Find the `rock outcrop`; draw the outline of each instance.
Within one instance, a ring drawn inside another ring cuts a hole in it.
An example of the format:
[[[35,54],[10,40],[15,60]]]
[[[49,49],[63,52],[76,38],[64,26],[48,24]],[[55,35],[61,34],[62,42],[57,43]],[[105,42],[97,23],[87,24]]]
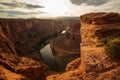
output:
[[[80,53],[80,45],[77,43],[80,43],[80,30],[79,32],[80,27],[80,23],[76,21],[77,22],[71,23],[71,25],[66,28],[65,33],[62,34],[56,38],[51,42],[51,47],[53,51],[56,56],[70,56],[71,54],[71,56],[75,55],[79,55]]]
[[[6,78],[2,80],[16,80],[14,79],[23,80],[35,80],[33,79],[41,80],[44,76],[46,72],[46,68],[44,64],[38,62],[32,59],[24,57],[20,57],[16,55],[12,54],[4,53],[0,53],[0,73],[1,73],[0,75],[3,75],[3,78]],[[2,78],[1,76],[0,79]],[[11,75],[13,76],[10,76]]]
[[[45,65],[42,63],[36,61],[32,59],[25,57],[19,57],[16,52],[15,49],[14,42],[12,42],[2,30],[3,29],[0,29],[0,80],[32,80],[36,79],[41,80],[44,76],[46,73],[46,65]],[[2,28],[4,27],[0,27]]]
[[[74,66],[70,69],[72,70],[68,69],[70,67],[67,67],[67,72],[66,72],[62,74],[52,75],[47,77],[46,80],[119,80],[120,78],[120,64],[119,60],[111,58],[110,56],[106,55],[104,48],[105,47],[96,47],[95,44],[102,38],[111,38],[120,36],[120,14],[116,13],[91,13],[83,15],[79,18],[81,18],[81,27],[80,31],[81,35],[81,60],[78,61],[81,61],[81,64],[75,61],[75,62],[69,64],[74,64],[75,66],[78,65],[73,71]]]
[[[32,51],[36,48],[36,46],[40,40],[47,36],[52,35],[55,33],[59,33],[65,27],[63,23],[62,25],[62,20],[57,20],[59,21],[54,20],[50,20],[34,19],[0,19],[0,80],[41,80],[45,77],[46,73],[46,68],[47,66],[42,62],[40,58],[40,54],[36,54],[37,52],[31,55]],[[31,57],[35,59],[39,59],[39,62],[32,59],[26,57],[29,57]],[[28,55],[29,56],[25,57],[21,57],[26,55]],[[22,55],[20,56],[17,55]],[[47,27],[47,31],[46,29]],[[39,53],[39,50],[38,51]],[[33,56],[34,55],[36,56]]]
[[[1,33],[5,34],[3,35],[4,39],[3,37],[4,43],[5,45],[10,47],[10,52],[15,53],[16,53],[16,49],[18,54],[19,53],[21,54],[19,55],[28,54],[34,51],[34,50],[37,46],[38,43],[43,39],[50,36],[51,35],[57,34],[58,33],[64,29],[65,25],[64,25],[62,20],[54,20],[38,19],[0,19],[0,23]]]
[[[3,28],[0,24],[0,46],[1,50],[7,53],[17,54],[16,53],[15,46],[13,42],[6,36],[8,35],[5,35],[2,28]],[[4,31],[6,31],[5,29]]]
[[[66,69],[66,71],[71,71],[79,68],[79,66],[81,63],[81,59],[79,58],[76,59],[67,64]],[[74,66],[73,67],[73,65],[74,65]]]
[[[44,80],[44,78],[47,74],[48,72],[45,70],[50,68],[42,62],[39,50],[41,48],[42,44],[45,45],[45,44],[50,41],[48,39],[60,33],[71,21],[72,20],[60,20],[42,19],[0,19],[0,80]]]
[[[96,43],[96,42],[102,38],[104,38],[111,37],[109,38],[115,37],[120,35],[120,27],[118,26],[120,23],[120,18],[119,14],[115,13],[103,13],[95,14],[97,13],[93,13],[89,14],[81,16],[81,26],[83,27],[81,27],[82,43],[87,43],[83,45],[86,45],[91,46]]]

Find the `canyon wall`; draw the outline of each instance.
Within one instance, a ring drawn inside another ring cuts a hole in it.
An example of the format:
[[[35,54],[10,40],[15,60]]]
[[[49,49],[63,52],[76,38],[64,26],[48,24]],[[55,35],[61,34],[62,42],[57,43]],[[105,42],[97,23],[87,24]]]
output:
[[[82,38],[82,43],[87,43],[84,45],[92,45],[96,43],[96,42],[102,38],[111,37],[115,37],[120,35],[119,26],[118,26],[120,22],[120,16],[116,13],[110,13],[106,14],[104,13],[95,14],[97,13],[92,13],[90,14],[89,14],[81,16],[81,25],[84,27],[81,27],[81,34],[83,35]]]
[[[100,39],[105,38],[112,38],[119,37],[120,35],[120,14],[118,13],[89,13],[84,15],[83,14],[80,18],[81,22],[81,27],[80,31],[81,35],[81,43],[80,47],[81,53],[81,58],[79,58],[74,61],[73,61],[67,65],[65,73],[61,74],[52,75],[47,77],[46,80],[119,80],[120,78],[120,63],[118,59],[112,58],[108,55],[106,55],[106,53],[104,49],[104,46],[98,47],[95,45]]]
[[[52,32],[50,34],[58,30],[58,31],[63,29],[63,25],[62,28],[60,25],[59,27],[54,25],[55,23],[55,21],[51,20],[44,20],[30,19],[26,20],[22,19],[0,19],[0,80],[16,80],[14,79],[23,80],[32,80],[36,79],[41,80],[44,76],[46,73],[46,65],[41,62],[38,62],[32,59],[25,57],[21,57],[16,55],[18,54],[22,55],[23,54],[27,54],[27,52],[24,52],[27,50],[30,55],[29,51],[31,50],[30,45],[29,45],[25,43],[33,44],[35,46],[36,44],[41,38],[39,38],[40,36],[45,37],[43,36],[49,35],[48,32]],[[17,52],[16,49],[19,49],[20,47],[21,51],[22,52]],[[34,42],[32,42],[30,41],[34,39],[37,39]],[[20,44],[22,45],[19,45],[21,41],[22,42],[24,42]],[[32,48],[33,50],[34,48],[34,47]],[[61,25],[61,20],[60,23]],[[47,28],[48,30],[45,29]],[[43,35],[42,33],[43,30]],[[36,37],[37,35],[37,38]],[[29,49],[26,49],[27,48]]]
[[[65,28],[71,21],[72,20],[63,21],[65,20],[59,20],[41,19],[0,19],[0,80],[44,80],[45,77],[47,73],[47,70],[45,69],[49,69],[49,67],[43,63],[40,57],[41,57],[39,51],[41,44],[38,43],[45,42],[46,41],[41,41],[48,39],[57,34],[61,33],[61,31],[65,29]],[[64,24],[64,22],[67,22],[68,24]],[[32,53],[33,52],[35,53]],[[25,56],[26,55],[28,56]],[[39,60],[36,60],[37,59]]]
[[[27,54],[33,51],[34,49],[40,41],[41,40],[44,38],[48,37],[52,35],[60,33],[64,28],[65,30],[65,27],[72,21],[70,20],[65,21],[63,20],[59,20],[43,19],[0,19],[0,24],[1,34],[5,35],[4,36],[4,44],[10,48],[10,52],[15,53],[16,53],[16,49],[19,54],[20,51],[20,54]],[[68,24],[64,24],[66,21]]]
[[[79,56],[80,52],[79,54],[80,50],[80,45],[77,43],[80,43],[80,30],[79,32],[80,27],[80,23],[76,21],[77,22],[75,22],[70,25],[66,27],[65,31],[66,32],[55,38],[55,39],[51,41],[51,45],[50,45],[52,50],[53,50],[55,55],[58,56],[62,56],[60,57],[65,56],[63,57],[67,56],[65,57],[72,56],[76,56],[74,55]]]

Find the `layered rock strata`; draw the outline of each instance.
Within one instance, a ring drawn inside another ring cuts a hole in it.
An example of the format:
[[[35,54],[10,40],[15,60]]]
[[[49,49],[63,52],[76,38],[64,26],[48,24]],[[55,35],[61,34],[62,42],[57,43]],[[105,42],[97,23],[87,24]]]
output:
[[[18,54],[22,56],[31,54],[31,51],[35,48],[37,43],[44,37],[50,35],[48,34],[52,34],[54,32],[57,32],[61,31],[63,27],[60,28],[59,29],[60,25],[58,26],[55,24],[61,24],[62,22],[63,21],[59,21],[56,23],[56,21],[50,20],[32,19],[0,19],[0,80],[41,80],[45,77],[46,73],[46,68],[47,66],[41,61],[40,56],[39,54],[35,54],[38,52],[36,52],[32,55],[28,56],[34,58],[35,57],[34,59],[38,58],[39,60],[39,62],[27,57],[22,57],[18,56]],[[48,29],[46,32],[46,28]],[[50,32],[52,33],[47,33]],[[32,56],[35,55],[37,56]],[[50,31],[54,31],[52,32]],[[44,25],[45,24],[47,25]],[[39,53],[39,50],[38,51]]]
[[[120,36],[120,14],[118,13],[91,13],[83,15],[79,18],[81,18],[81,31],[80,29],[81,35],[81,61],[79,58],[76,63],[76,60],[74,64],[74,62],[67,65],[75,64],[75,63],[77,64],[73,67],[70,67],[70,69],[68,69],[69,67],[67,66],[67,72],[63,73],[64,74],[60,74],[49,76],[45,79],[48,80],[119,80],[120,78],[120,64],[119,60],[111,58],[110,56],[106,55],[106,53],[104,49],[104,47],[96,47],[95,44],[102,38],[111,38]],[[77,65],[78,65],[75,69],[73,68]],[[77,62],[80,61],[81,63],[81,64]]]
[[[18,54],[20,51],[20,55],[24,54],[28,54],[32,52],[40,41],[41,40],[46,37],[54,34],[55,33],[57,34],[58,33],[64,29],[65,25],[64,25],[62,20],[57,20],[59,21],[54,20],[38,19],[0,19],[0,27],[1,31],[0,32],[4,34],[3,36],[4,44],[9,47],[10,47],[10,48],[9,52],[16,53],[16,49]]]
[[[74,55],[78,55],[80,51],[79,47],[80,47],[78,43],[80,43],[80,33],[79,28],[80,30],[80,24],[78,22],[74,22],[76,23],[73,23],[69,26],[67,27],[64,34],[62,34],[55,39],[51,42],[51,47],[53,51],[54,54],[58,56],[63,56]]]
[[[6,35],[2,30],[1,28],[0,31],[0,80],[33,80],[35,79],[40,80],[45,76],[46,72],[46,67],[48,67],[44,64],[36,61],[30,58],[24,57],[19,57],[16,52],[15,50],[14,52],[14,47],[15,47],[13,43]]]
[[[35,80],[33,79],[41,80],[44,76],[46,72],[46,68],[44,64],[37,62],[35,60],[28,58],[24,57],[20,57],[16,55],[5,53],[0,53],[0,74],[1,72],[0,77],[0,79],[3,80],[17,80],[15,79],[20,80]]]
[[[43,19],[0,19],[0,80],[44,80],[44,78],[48,73],[48,71],[46,71],[46,67],[48,69],[50,68],[42,62],[39,50],[40,49],[42,44],[45,45],[48,40],[49,43],[49,40],[48,39],[55,35],[60,33],[71,21],[72,20],[63,20]],[[29,57],[31,58],[28,58]]]

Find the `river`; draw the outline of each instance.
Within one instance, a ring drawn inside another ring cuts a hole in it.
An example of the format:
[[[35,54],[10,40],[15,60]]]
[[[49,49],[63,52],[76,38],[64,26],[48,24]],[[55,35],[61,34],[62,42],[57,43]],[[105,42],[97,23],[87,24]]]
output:
[[[53,55],[54,54],[51,49],[50,46],[50,44],[47,44],[45,47],[40,50],[40,53],[42,57],[44,62],[50,67],[57,71],[64,71],[67,64],[71,61],[79,57],[79,55],[69,56],[65,57],[61,57]]]

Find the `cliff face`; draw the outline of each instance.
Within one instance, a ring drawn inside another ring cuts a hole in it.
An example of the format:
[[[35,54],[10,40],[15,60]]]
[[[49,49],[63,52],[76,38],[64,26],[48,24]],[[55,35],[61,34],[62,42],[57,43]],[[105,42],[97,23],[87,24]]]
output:
[[[110,80],[115,79],[120,79],[119,75],[116,74],[120,72],[120,62],[115,59],[110,58],[105,52],[104,47],[96,47],[95,45],[100,39],[105,38],[110,38],[119,37],[120,35],[120,14],[114,13],[91,13],[86,15],[81,16],[81,24],[82,22],[81,33],[82,38],[81,47],[81,67],[86,75],[83,77],[86,79],[92,79],[99,80],[106,79]],[[91,16],[91,21],[89,19]],[[86,19],[86,23],[84,20]],[[90,21],[90,23],[88,22],[89,21]],[[114,72],[115,74],[113,74]],[[88,21],[87,20],[88,19]]]
[[[85,27],[81,27],[81,34],[83,35],[82,38],[82,40],[83,38],[82,43],[90,43],[85,45],[92,45],[96,43],[96,42],[102,38],[111,37],[115,37],[120,35],[120,27],[118,26],[120,23],[120,18],[119,14],[115,13],[103,13],[95,14],[97,13],[93,13],[89,14],[81,16],[81,25]]]
[[[80,23],[76,21],[77,22],[75,22],[68,26],[67,27],[65,30],[65,33],[62,34],[53,40],[51,42],[51,49],[55,52],[53,53],[57,56],[76,56],[74,55],[78,56],[77,55],[79,56],[79,51],[80,53],[79,48],[80,50],[80,45],[77,43],[80,43],[80,30],[79,32],[80,27]]]
[[[119,80],[120,78],[120,62],[117,60],[112,58],[105,54],[104,48],[102,47],[96,47],[95,44],[98,41],[102,38],[111,38],[120,36],[120,14],[114,13],[91,13],[83,15],[79,18],[81,18],[81,27],[80,31],[81,35],[81,59],[77,59],[69,64],[67,65],[66,70],[67,72],[60,74],[49,76],[45,79],[50,80],[85,80]]]
[[[39,59],[40,60],[39,50],[38,48],[38,52],[34,52],[34,54],[31,53],[34,51],[36,51],[36,47],[38,44],[41,40],[52,35],[59,33],[63,30],[66,25],[66,24],[62,23],[65,21],[61,20],[51,20],[33,19],[0,19],[0,80],[36,80],[40,80],[45,76],[46,72],[46,70],[47,66],[43,63],[40,61],[38,62],[30,58],[26,58],[29,57],[31,57],[35,59]],[[18,54],[22,56],[29,55],[26,57],[21,57],[16,54]],[[69,22],[68,20],[67,22]]]
[[[11,49],[12,52],[15,53],[17,52],[14,50],[18,49],[16,50],[21,51],[21,55],[22,53],[25,54],[26,54],[30,52],[31,50],[32,52],[33,47],[35,47],[38,41],[39,41],[45,37],[51,35],[55,34],[53,33],[58,33],[62,30],[64,29],[65,25],[64,25],[62,20],[57,20],[59,21],[54,20],[50,20],[34,19],[25,19],[27,20],[21,19],[0,19],[1,34],[2,33],[7,37],[4,37],[4,41],[6,45],[8,45]],[[27,49],[29,51],[24,51]],[[32,45],[29,45],[30,44]]]
[[[41,80],[44,76],[46,72],[46,67],[45,65],[34,60],[26,57],[20,57],[16,55],[12,54],[5,53],[1,52],[0,55],[0,79],[3,80],[17,80],[15,79],[20,80],[32,80],[36,79]]]
[[[1,25],[0,28],[0,47],[3,52],[16,54],[16,52],[14,44],[4,33]],[[6,31],[5,29],[4,31]]]
[[[21,79],[27,80],[31,80],[35,79],[35,78],[40,80],[45,74],[46,72],[46,65],[45,65],[42,63],[40,63],[32,59],[25,57],[21,57],[17,56],[16,47],[15,45],[18,40],[19,42],[19,39],[23,36],[26,36],[23,34],[22,33],[26,30],[30,30],[29,29],[34,27],[34,25],[38,22],[33,20],[30,21],[20,20],[1,19],[0,22],[0,79],[3,80],[16,80],[14,79],[23,80]],[[20,34],[21,34],[23,35],[21,37]]]

